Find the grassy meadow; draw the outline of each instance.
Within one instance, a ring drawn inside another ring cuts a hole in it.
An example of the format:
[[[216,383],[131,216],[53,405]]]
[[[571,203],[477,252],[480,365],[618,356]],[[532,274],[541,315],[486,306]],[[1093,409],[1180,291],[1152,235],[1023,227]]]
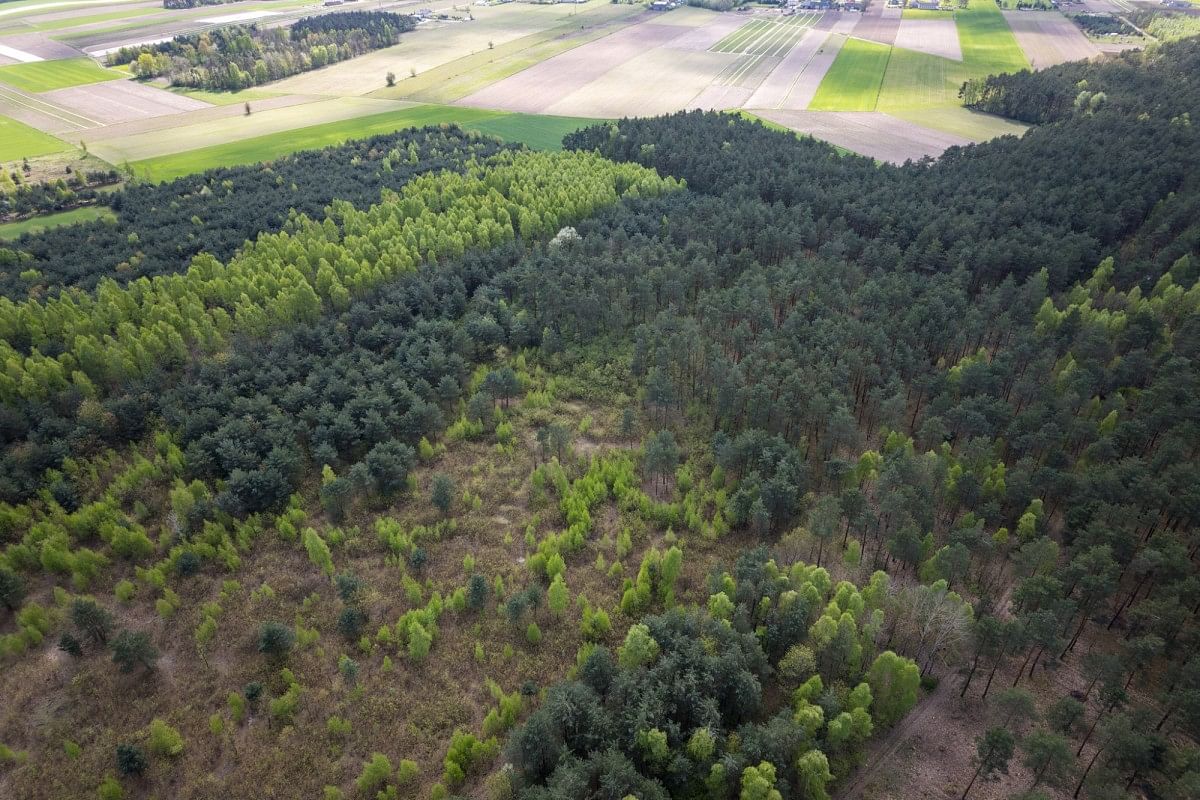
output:
[[[952,12],[904,10],[905,19],[944,19],[953,15],[963,56],[961,62],[930,54],[853,39],[848,40],[824,79],[810,108],[817,110],[846,111],[883,111],[945,132],[974,137],[1019,132],[1024,128],[987,115],[964,113],[958,97],[959,87],[969,78],[1028,69],[1029,63],[1001,12],[993,3],[974,0],[970,7]]]
[[[847,40],[839,52],[809,107],[814,110],[849,111],[870,111],[875,110],[880,90],[894,48],[881,44],[853,38]]]
[[[31,93],[41,93],[63,88],[107,81],[126,77],[120,73],[100,66],[90,58],[79,58],[43,61],[0,66],[0,82]]]
[[[66,151],[72,148],[69,144],[8,117],[0,116],[0,162],[12,161]]]
[[[0,224],[0,241],[13,240],[26,233],[36,233],[46,229],[98,219],[112,219],[116,217],[109,208],[104,206],[89,206],[53,214],[49,214],[9,223]]]

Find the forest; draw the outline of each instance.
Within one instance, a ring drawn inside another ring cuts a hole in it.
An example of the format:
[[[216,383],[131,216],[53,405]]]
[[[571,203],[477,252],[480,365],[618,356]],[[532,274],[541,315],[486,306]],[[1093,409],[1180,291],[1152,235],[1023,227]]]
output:
[[[129,64],[134,75],[144,79],[165,77],[172,85],[222,91],[236,91],[332,64],[398,43],[401,34],[415,29],[416,19],[410,16],[378,11],[351,11],[303,18],[290,27],[261,28],[256,25],[223,27],[194,34],[185,34],[163,43],[123,47],[108,56],[110,65]]]
[[[31,294],[52,293],[71,286],[92,290],[103,276],[123,284],[137,278],[182,271],[192,257],[203,251],[223,259],[260,231],[280,231],[292,211],[316,218],[335,197],[363,209],[378,199],[383,188],[400,189],[414,174],[460,168],[470,157],[487,158],[505,146],[455,129],[423,129],[354,140],[321,150],[301,151],[267,164],[209,170],[165,184],[134,183],[108,195],[108,203],[118,216],[115,224],[97,222],[57,229],[26,237],[0,252],[0,295],[16,300]],[[88,248],[89,259],[77,258],[82,248]]]
[[[963,750],[917,754],[954,797],[1194,798],[1200,788],[1200,538],[1200,140],[1189,113],[1200,105],[1200,41],[1187,39],[1139,52],[966,85],[973,106],[1036,123],[1025,136],[951,150],[939,160],[888,167],[730,115],[694,112],[596,125],[567,136],[563,153],[532,153],[446,128],[403,133],[116,193],[117,222],[26,235],[5,249],[0,319],[0,656],[8,702],[0,712],[0,785],[23,797],[265,796],[376,797],[820,799],[854,786],[908,713],[923,706]]]

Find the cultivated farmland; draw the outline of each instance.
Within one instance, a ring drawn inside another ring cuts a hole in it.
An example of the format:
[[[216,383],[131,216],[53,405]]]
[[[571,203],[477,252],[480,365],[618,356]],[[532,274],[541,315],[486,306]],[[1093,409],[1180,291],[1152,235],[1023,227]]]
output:
[[[1097,55],[1102,51],[1077,26],[1057,11],[1005,11],[1004,15],[1012,29],[1018,42],[1034,68],[1043,68],[1068,61],[1085,60]]]
[[[695,7],[651,14],[642,7],[594,0],[576,5],[505,4],[463,7],[440,1],[432,9],[448,18],[427,20],[394,46],[243,92],[172,91],[130,81],[84,58],[61,58],[85,46],[99,53],[114,46],[234,22],[285,25],[307,12],[338,13],[297,0],[172,10],[127,6],[70,5],[33,12],[21,28],[0,19],[0,58],[15,62],[0,68],[0,113],[89,149],[113,163],[136,163],[144,174],[167,175],[208,164],[237,163],[311,142],[341,141],[359,126],[372,130],[411,119],[468,119],[440,108],[448,102],[469,109],[532,115],[494,118],[527,130],[544,147],[563,126],[546,121],[559,118],[589,119],[658,114],[686,108],[856,112],[886,112],[906,125],[931,128],[926,142],[915,136],[894,136],[890,148],[912,144],[911,157],[925,154],[945,136],[974,140],[1021,130],[1019,126],[959,108],[958,86],[968,78],[1019,68],[1028,63],[1003,14],[982,0],[951,12],[901,11],[874,1],[864,13],[825,11],[716,13]],[[830,117],[819,125],[804,123],[818,134],[836,124],[848,127],[838,140],[853,147],[861,138],[862,120]],[[1010,17],[1031,49],[1029,30],[1057,18],[1024,12]],[[1043,43],[1035,62],[1042,64],[1050,45]],[[434,104],[427,116],[410,104]],[[896,124],[883,119],[880,132]]]
[[[9,117],[0,116],[0,162],[11,161],[58,152],[69,149],[68,144]]]
[[[872,41],[852,38],[844,43],[809,106],[812,110],[873,111],[877,103],[881,86],[892,54],[892,48]]]
[[[119,79],[126,77],[119,72],[103,68],[87,57],[61,60],[42,61],[0,66],[0,82],[28,92],[39,93],[63,88]]]

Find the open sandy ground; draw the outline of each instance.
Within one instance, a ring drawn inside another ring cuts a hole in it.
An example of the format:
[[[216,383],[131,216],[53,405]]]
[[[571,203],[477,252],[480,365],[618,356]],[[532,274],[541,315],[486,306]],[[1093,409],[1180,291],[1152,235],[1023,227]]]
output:
[[[952,146],[970,144],[970,139],[930,129],[886,114],[875,112],[824,112],[777,109],[762,110],[750,109],[758,116],[872,158],[897,164],[927,156],[936,157]]]
[[[882,2],[875,0],[865,11],[860,14],[858,22],[853,31],[854,37],[890,45],[894,44],[901,22],[902,11],[898,8],[889,8],[884,6]]]
[[[531,113],[572,113],[553,109],[571,95],[600,80],[610,72],[617,72],[625,83],[622,88],[630,97],[630,107],[640,105],[642,89],[671,88],[647,84],[672,84],[677,81],[671,61],[659,63],[657,72],[629,71],[630,64],[665,44],[688,33],[689,28],[660,23],[652,17],[651,20],[627,27],[603,38],[568,51],[467,96],[460,101],[462,105]],[[702,57],[723,55],[680,50],[673,52],[672,59],[695,66]],[[597,107],[611,108],[613,101],[610,86],[599,87],[595,100]],[[567,107],[577,108],[588,104],[576,97]],[[672,75],[671,81],[654,81],[652,75]],[[607,116],[589,110],[580,116]],[[685,67],[679,81],[688,80]],[[689,96],[688,100],[701,90],[702,85]],[[629,110],[621,116],[635,113]]]
[[[953,19],[910,19],[901,20],[895,40],[895,46],[957,61],[963,60],[956,23]]]
[[[1101,49],[1088,39],[1078,27],[1058,11],[1005,11],[1003,13],[1014,33],[1018,42],[1035,69],[1043,68],[1069,61],[1089,59],[1099,54]]]
[[[118,80],[98,84],[66,88],[44,93],[45,98],[65,108],[92,119],[103,125],[187,112],[207,108],[208,104],[182,95],[127,80]]]

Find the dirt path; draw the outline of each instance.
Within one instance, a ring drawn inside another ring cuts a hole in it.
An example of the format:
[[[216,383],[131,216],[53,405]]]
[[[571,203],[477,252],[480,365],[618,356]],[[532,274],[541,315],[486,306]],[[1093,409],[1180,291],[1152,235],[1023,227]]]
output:
[[[834,794],[834,800],[860,800],[864,791],[881,769],[890,765],[893,757],[903,745],[929,725],[938,723],[950,715],[952,707],[958,699],[957,692],[962,678],[952,674],[942,679],[934,690],[927,696],[896,726],[872,741],[863,764],[849,776],[845,785]]]

